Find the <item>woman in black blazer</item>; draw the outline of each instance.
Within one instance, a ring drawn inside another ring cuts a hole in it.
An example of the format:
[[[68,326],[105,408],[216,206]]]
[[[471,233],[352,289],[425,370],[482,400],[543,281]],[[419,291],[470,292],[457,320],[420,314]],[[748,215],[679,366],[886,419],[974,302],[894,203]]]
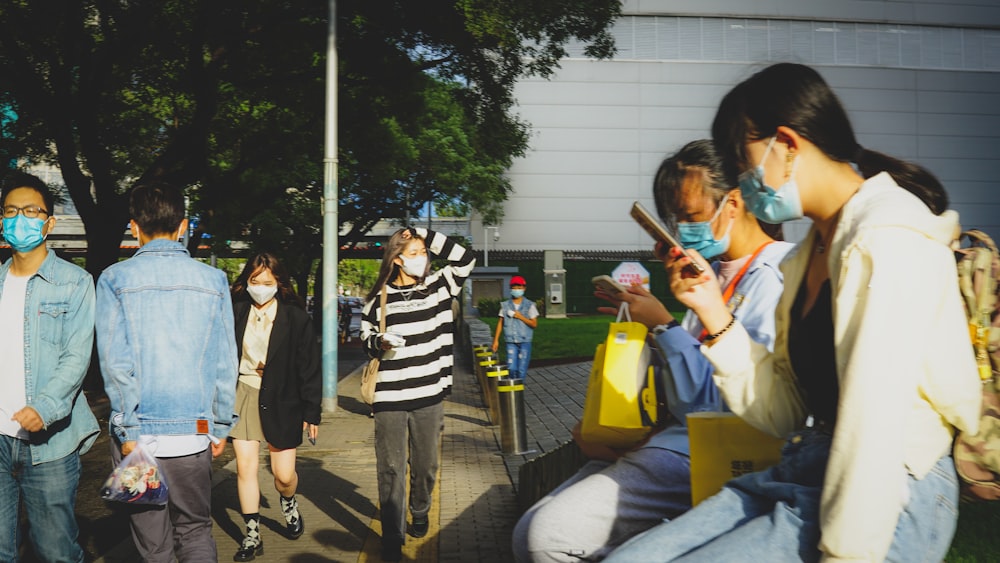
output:
[[[295,496],[298,480],[295,469],[296,447],[301,444],[303,431],[314,441],[320,424],[322,386],[319,348],[309,315],[290,285],[287,271],[275,256],[268,253],[259,253],[250,258],[232,288],[236,338],[239,354],[239,381],[237,385],[236,410],[240,418],[231,433],[237,464],[238,494],[241,511],[247,526],[247,533],[234,557],[234,561],[250,561],[264,552],[259,525],[259,507],[260,493],[258,479],[260,442],[265,441],[269,447],[271,468],[288,534],[294,540],[303,534],[304,527]]]

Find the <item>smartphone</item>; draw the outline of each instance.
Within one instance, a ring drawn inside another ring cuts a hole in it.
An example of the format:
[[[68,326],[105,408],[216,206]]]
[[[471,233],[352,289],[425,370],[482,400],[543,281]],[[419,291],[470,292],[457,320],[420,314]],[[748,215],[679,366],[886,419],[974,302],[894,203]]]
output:
[[[630,213],[633,219],[655,240],[661,242],[669,247],[676,247],[680,249],[683,255],[691,260],[685,268],[695,275],[700,275],[704,272],[704,268],[698,263],[694,261],[684,248],[654,216],[650,213],[636,200],[633,205]]]
[[[608,275],[600,275],[592,278],[592,282],[596,289],[613,296],[627,291],[626,287],[616,281]]]

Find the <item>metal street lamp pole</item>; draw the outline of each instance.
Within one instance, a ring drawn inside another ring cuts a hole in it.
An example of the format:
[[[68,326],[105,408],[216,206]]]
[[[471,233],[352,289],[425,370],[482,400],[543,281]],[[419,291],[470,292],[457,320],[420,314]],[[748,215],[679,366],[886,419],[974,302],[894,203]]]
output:
[[[337,76],[338,60],[336,46],[336,0],[329,0],[329,14],[327,47],[324,163],[324,181],[322,202],[323,224],[323,240],[322,261],[323,273],[322,296],[322,339],[321,343],[322,365],[322,393],[321,404],[323,412],[334,412],[337,406],[338,360],[338,319],[337,315],[338,295],[338,257],[339,237],[337,169],[338,165],[337,114]]]

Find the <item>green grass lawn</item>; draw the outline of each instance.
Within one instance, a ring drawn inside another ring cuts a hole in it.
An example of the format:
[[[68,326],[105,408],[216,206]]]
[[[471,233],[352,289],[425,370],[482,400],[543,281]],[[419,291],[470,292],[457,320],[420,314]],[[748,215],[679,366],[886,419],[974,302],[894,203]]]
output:
[[[531,362],[544,361],[572,361],[592,358],[597,345],[607,338],[609,323],[615,319],[609,315],[594,315],[557,319],[539,318],[533,337]],[[491,327],[491,334],[495,334],[498,317],[482,319]],[[500,344],[502,351],[503,339],[501,335]]]
[[[974,503],[962,503],[959,508],[959,519],[958,528],[950,550],[946,558],[946,563],[980,563],[1000,561],[1000,507],[1000,501]]]
[[[533,339],[532,362],[580,361],[592,358],[596,345],[607,337],[608,325],[614,318],[607,315],[596,315],[553,319],[540,318]],[[977,503],[964,503],[960,505],[958,529],[946,559],[946,563],[975,563],[1000,562],[1000,507],[1000,501]],[[495,333],[497,318],[482,319],[491,326],[491,332]]]

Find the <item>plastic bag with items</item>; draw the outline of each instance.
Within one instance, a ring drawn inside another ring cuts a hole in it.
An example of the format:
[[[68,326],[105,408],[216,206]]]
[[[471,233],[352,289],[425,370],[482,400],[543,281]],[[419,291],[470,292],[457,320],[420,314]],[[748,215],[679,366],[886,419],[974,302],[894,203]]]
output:
[[[168,487],[155,457],[149,454],[143,444],[137,444],[133,451],[124,457],[105,482],[101,490],[101,497],[107,500],[136,504],[149,504],[162,505],[167,503],[168,497]]]

